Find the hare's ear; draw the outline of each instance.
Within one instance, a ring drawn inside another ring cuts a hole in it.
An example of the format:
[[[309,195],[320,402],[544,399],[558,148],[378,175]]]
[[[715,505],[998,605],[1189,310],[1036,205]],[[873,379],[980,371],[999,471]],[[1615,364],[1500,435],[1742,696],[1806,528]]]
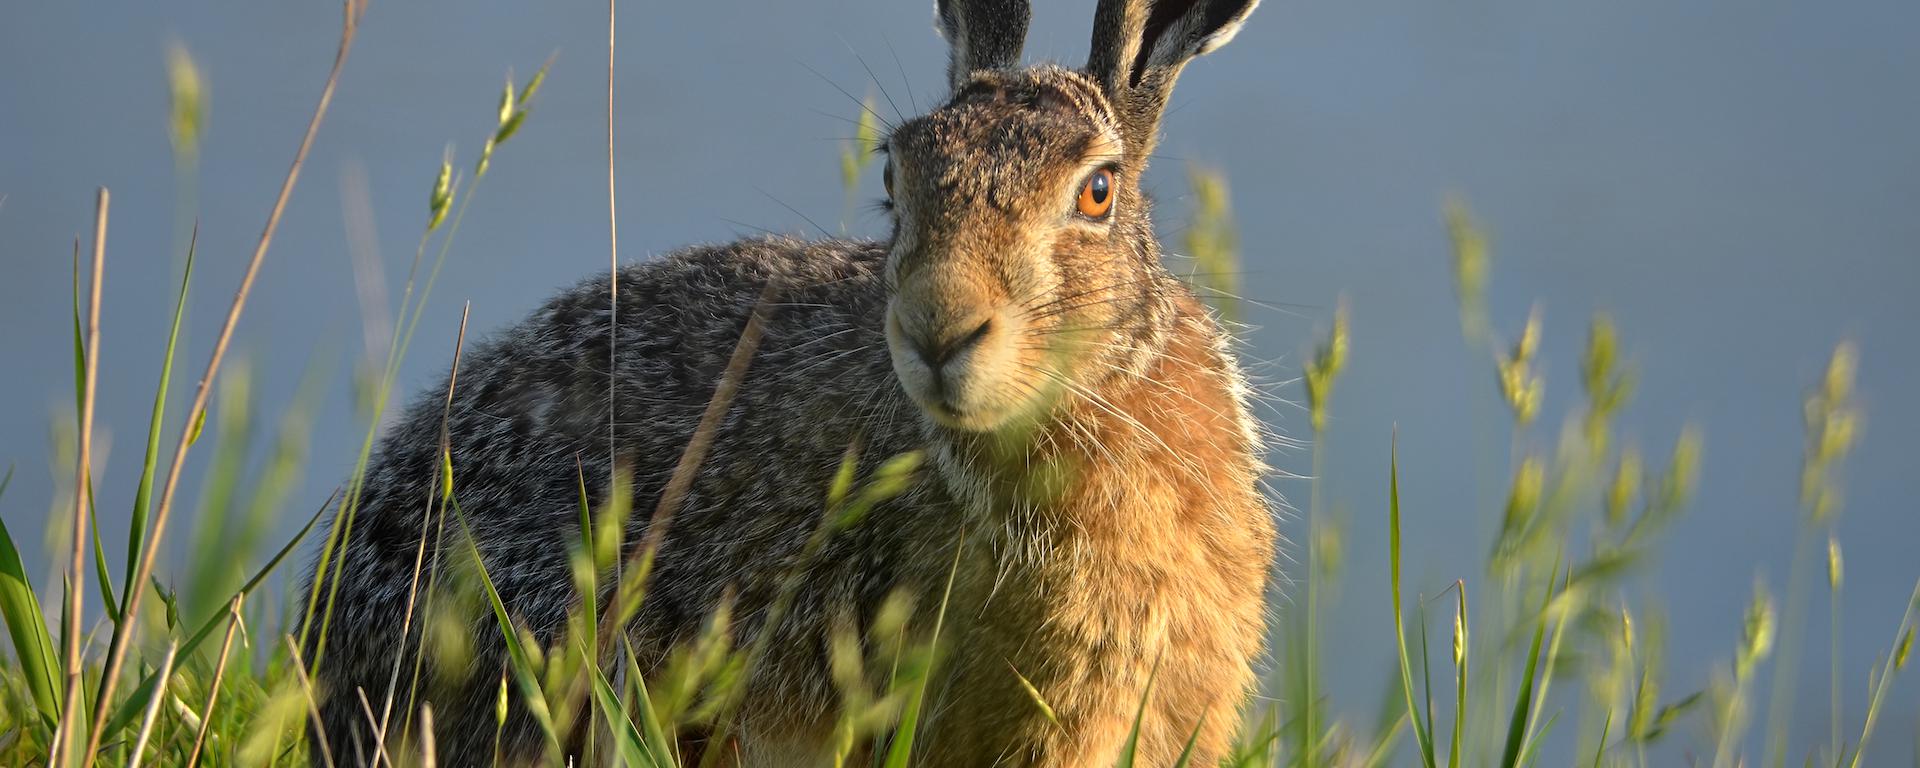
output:
[[[1260,0],[1099,0],[1087,70],[1098,80],[1118,113],[1129,153],[1143,160],[1151,151],[1160,117],[1179,72],[1188,61],[1230,42]]]
[[[1031,14],[1028,0],[936,0],[936,21],[938,30],[951,47],[948,75],[951,87],[957,91],[975,70],[1009,69],[1018,66]]]

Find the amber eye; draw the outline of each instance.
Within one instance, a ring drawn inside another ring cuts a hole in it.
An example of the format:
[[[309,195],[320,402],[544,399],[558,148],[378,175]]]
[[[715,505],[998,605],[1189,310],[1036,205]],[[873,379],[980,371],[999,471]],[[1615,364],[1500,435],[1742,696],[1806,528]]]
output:
[[[1090,218],[1103,218],[1110,212],[1113,201],[1113,173],[1111,169],[1101,168],[1088,177],[1079,194],[1077,208],[1079,213]]]

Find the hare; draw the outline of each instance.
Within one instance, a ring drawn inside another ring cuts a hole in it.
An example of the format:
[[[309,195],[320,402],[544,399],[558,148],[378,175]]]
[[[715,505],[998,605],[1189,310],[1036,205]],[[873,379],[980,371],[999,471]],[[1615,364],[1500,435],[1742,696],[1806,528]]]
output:
[[[1163,267],[1140,184],[1172,86],[1186,63],[1232,38],[1258,0],[1099,0],[1087,66],[1019,65],[1030,10],[1024,0],[938,0],[937,27],[951,47],[950,96],[932,112],[900,123],[881,140],[892,235],[883,241],[759,239],[689,249],[618,272],[617,321],[610,322],[608,277],[586,281],[465,355],[452,386],[424,394],[382,441],[335,564],[324,572],[316,594],[334,593],[328,643],[315,670],[326,743],[341,762],[372,759],[375,740],[359,691],[379,709],[397,669],[403,711],[422,620],[403,632],[418,556],[475,547],[512,619],[544,646],[560,638],[579,602],[568,567],[583,479],[594,506],[624,487],[635,507],[624,541],[639,543],[751,317],[759,340],[662,537],[641,610],[624,628],[643,669],[656,666],[725,605],[737,645],[773,633],[728,731],[727,759],[749,765],[817,765],[827,755],[840,697],[827,663],[831,628],[871,621],[891,593],[911,594],[920,632],[945,617],[913,759],[928,766],[1112,766],[1139,717],[1138,764],[1169,765],[1187,748],[1198,766],[1226,755],[1263,648],[1267,586],[1277,535],[1261,490],[1263,444],[1228,337],[1194,294]],[[443,765],[488,764],[495,752],[495,701],[506,652],[489,609],[478,607],[468,628],[473,656],[461,669],[419,666]],[[768,609],[822,518],[823,498],[853,444],[863,475],[894,455],[920,450],[926,461],[907,486],[807,558],[783,621],[767,626]],[[538,760],[542,738],[516,687],[498,747],[511,762]],[[428,527],[445,440],[464,526]],[[1051,719],[1036,705],[1022,678],[1052,707]]]

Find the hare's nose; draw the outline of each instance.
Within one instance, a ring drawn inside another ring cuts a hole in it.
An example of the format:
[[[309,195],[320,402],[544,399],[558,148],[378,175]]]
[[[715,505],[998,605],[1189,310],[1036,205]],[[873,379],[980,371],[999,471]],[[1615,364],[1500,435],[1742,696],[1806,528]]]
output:
[[[944,327],[931,329],[923,335],[910,336],[909,341],[912,349],[927,367],[938,375],[946,364],[962,353],[975,346],[990,333],[994,321],[989,315],[976,324],[958,323],[949,324]]]

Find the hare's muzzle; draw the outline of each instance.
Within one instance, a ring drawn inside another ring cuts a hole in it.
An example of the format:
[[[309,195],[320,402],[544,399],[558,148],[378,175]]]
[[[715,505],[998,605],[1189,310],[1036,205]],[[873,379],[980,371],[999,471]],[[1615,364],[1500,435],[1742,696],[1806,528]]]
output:
[[[1016,318],[996,307],[936,307],[924,302],[907,302],[896,298],[887,313],[886,332],[896,376],[904,390],[934,421],[945,426],[970,431],[991,431],[1025,405],[1017,379],[1019,369]]]

